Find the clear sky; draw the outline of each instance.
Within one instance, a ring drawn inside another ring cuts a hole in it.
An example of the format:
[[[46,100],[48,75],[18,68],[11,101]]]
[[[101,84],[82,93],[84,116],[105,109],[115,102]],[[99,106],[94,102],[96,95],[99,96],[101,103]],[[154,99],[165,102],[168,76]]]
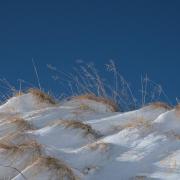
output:
[[[40,78],[44,88],[49,88],[56,89],[56,84],[51,82],[49,73],[45,64],[51,64],[65,71],[70,71],[78,58],[88,62],[93,62],[100,68],[110,59],[114,59],[119,66],[122,73],[132,84],[135,88],[139,88],[141,74],[147,73],[150,78],[162,85],[171,99],[175,99],[175,97],[180,96],[180,84],[179,80],[180,74],[180,2],[176,0],[169,1],[165,0],[153,0],[149,1],[141,0],[128,0],[124,1],[118,0],[62,0],[53,1],[41,0],[37,1],[33,0],[29,1],[7,1],[0,2],[0,77],[5,77],[11,82],[16,84],[18,78],[22,78],[29,81],[35,82],[32,64],[33,57],[38,67]]]

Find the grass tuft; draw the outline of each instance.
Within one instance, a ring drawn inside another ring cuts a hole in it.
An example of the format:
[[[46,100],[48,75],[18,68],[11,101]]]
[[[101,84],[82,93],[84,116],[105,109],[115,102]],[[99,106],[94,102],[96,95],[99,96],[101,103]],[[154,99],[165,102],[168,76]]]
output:
[[[73,180],[79,180],[79,178],[75,175],[73,171],[67,164],[60,160],[58,160],[55,158],[47,156],[48,157],[41,157],[37,160],[36,164],[39,166],[43,166],[47,167],[51,170],[53,171],[53,177],[55,174],[58,178],[64,180],[62,179]]]
[[[31,130],[35,130],[34,126],[27,121],[22,118],[18,117],[11,117],[8,119],[8,123],[11,123],[17,125],[18,129],[22,130],[20,131],[23,132],[21,131]]]
[[[57,104],[53,97],[48,94],[47,94],[44,92],[38,89],[34,88],[31,88],[27,91],[30,93],[34,96],[37,97],[40,102],[45,102],[50,104],[55,105]]]
[[[167,110],[171,110],[173,108],[167,104],[163,102],[155,102],[153,103],[148,104],[152,107],[156,109],[159,108],[163,108]]]
[[[180,104],[178,104],[177,106],[176,104],[175,111],[175,115],[178,117],[180,117]]]
[[[28,134],[22,132],[19,132],[15,133],[11,133],[6,135],[1,138],[0,139],[0,144],[11,144],[15,145],[26,144],[32,141],[32,137],[31,139]]]
[[[73,99],[78,99],[83,100],[81,99],[86,99],[98,102],[98,103],[102,103],[107,105],[110,106],[112,112],[117,112],[119,109],[117,105],[116,106],[116,102],[115,104],[112,100],[99,96],[97,96],[93,94],[86,94],[82,95],[73,97]]]
[[[40,156],[42,153],[41,148],[43,147],[35,141],[31,140],[33,141],[31,141],[28,143],[16,145],[12,144],[0,143],[0,148],[3,149],[8,150],[14,152],[20,153],[25,151],[26,150],[33,150],[33,154],[35,154],[35,152]]]
[[[55,124],[59,125],[63,125],[64,127],[69,128],[80,129],[84,131],[86,135],[91,135],[96,138],[98,138],[101,136],[94,130],[93,130],[91,126],[87,124],[83,123],[79,121],[73,120],[59,120],[61,121],[57,121]]]
[[[127,128],[143,128],[147,130],[152,128],[152,124],[151,121],[145,120],[142,116],[141,118],[135,119],[130,122],[127,123],[123,125],[115,126],[112,128],[116,131],[120,131]]]
[[[175,108],[176,111],[180,111],[180,104],[177,104]]]

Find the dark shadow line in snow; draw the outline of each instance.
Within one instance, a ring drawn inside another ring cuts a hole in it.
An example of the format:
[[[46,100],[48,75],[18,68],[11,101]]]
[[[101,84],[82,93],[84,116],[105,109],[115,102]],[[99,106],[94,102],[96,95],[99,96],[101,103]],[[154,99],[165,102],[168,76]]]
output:
[[[23,175],[23,173],[21,171],[14,167],[6,165],[7,166],[3,165],[0,165],[1,167],[10,168],[16,170],[20,175],[21,173],[21,175],[25,180],[29,180],[24,176],[26,175]]]

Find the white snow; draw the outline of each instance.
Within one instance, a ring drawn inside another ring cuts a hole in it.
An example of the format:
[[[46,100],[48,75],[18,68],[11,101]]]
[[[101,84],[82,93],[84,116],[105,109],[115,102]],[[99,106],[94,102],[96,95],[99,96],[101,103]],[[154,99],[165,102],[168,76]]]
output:
[[[122,113],[118,112],[112,112],[110,106],[97,101],[83,99],[80,100],[76,99],[70,100],[58,105],[53,105],[46,102],[41,102],[30,93],[11,98],[4,104],[0,106],[0,179],[5,179],[22,180],[26,179],[30,180],[67,179],[74,180],[78,179],[87,180],[111,180],[148,179],[171,180],[180,180],[180,110],[176,109],[170,110],[163,106],[156,106],[150,105],[134,111]],[[13,118],[21,118],[23,124],[32,125],[32,128],[21,128],[20,122],[13,121]],[[68,121],[79,122],[80,126],[66,126],[60,121]]]

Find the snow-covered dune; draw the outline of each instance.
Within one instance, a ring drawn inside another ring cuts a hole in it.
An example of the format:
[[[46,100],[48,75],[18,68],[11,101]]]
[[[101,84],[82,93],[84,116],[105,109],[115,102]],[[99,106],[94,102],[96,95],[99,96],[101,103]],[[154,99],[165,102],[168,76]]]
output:
[[[84,96],[76,97],[61,103],[57,104],[47,96],[40,93],[32,91],[28,93],[13,97],[4,104],[0,106],[0,179],[27,180],[75,180],[79,179],[86,180],[136,180],[147,179],[176,180],[180,179],[180,107],[172,109],[163,103],[154,103],[134,111],[122,113],[117,111],[115,105],[105,100]]]

